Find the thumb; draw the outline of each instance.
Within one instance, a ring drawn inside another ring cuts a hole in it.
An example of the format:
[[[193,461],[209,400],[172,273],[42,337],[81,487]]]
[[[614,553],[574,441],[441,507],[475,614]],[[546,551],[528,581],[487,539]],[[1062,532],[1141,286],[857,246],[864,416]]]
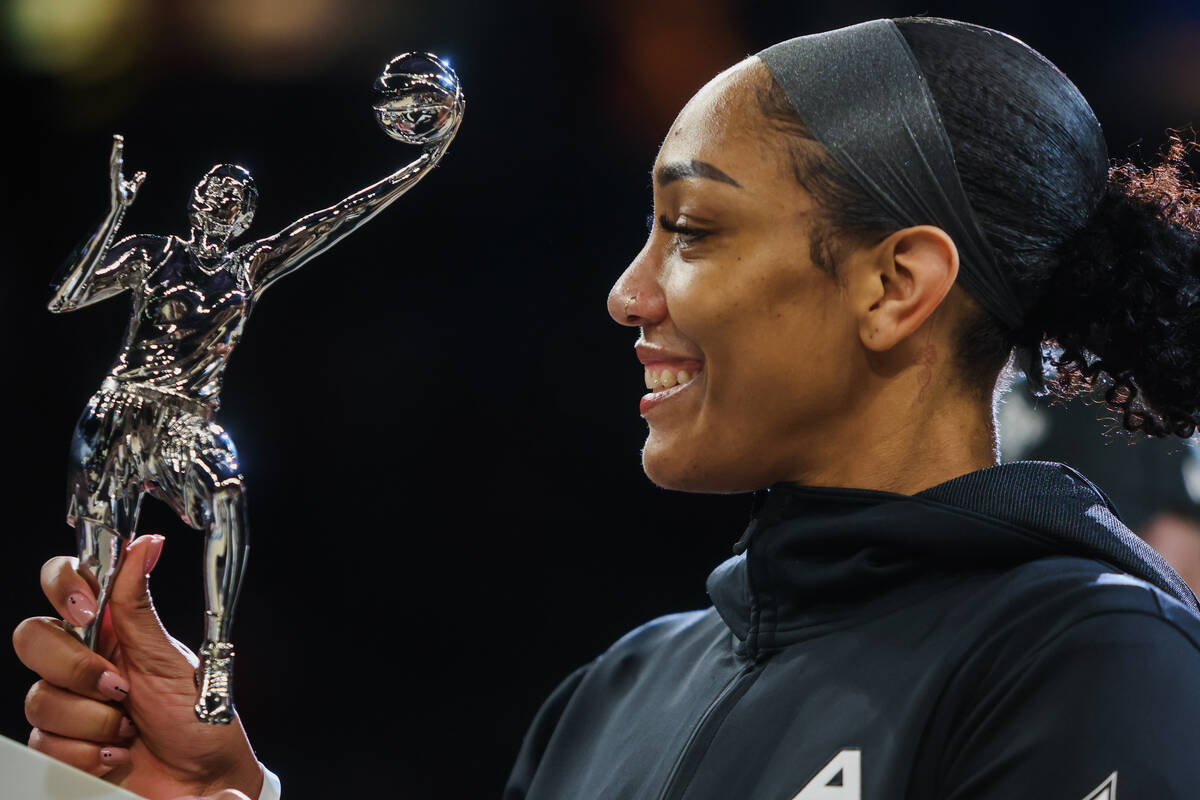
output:
[[[121,567],[111,587],[109,602],[112,630],[125,658],[132,661],[163,666],[181,660],[181,655],[172,644],[155,611],[149,589],[149,576],[160,556],[165,540],[160,534],[137,537],[126,547]]]

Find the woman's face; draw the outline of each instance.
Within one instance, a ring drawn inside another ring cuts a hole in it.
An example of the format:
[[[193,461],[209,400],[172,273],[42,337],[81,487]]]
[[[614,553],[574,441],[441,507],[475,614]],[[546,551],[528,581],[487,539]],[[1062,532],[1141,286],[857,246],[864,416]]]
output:
[[[751,58],[716,77],[687,104],[666,136],[653,168],[654,222],[648,240],[609,293],[608,308],[617,322],[642,328],[636,348],[649,382],[659,381],[640,402],[649,431],[642,458],[646,474],[662,487],[693,491],[726,492],[754,490],[782,480],[802,480],[828,443],[827,433],[844,424],[855,409],[854,376],[862,357],[855,320],[838,282],[811,262],[809,228],[816,206],[793,176],[783,136],[772,128],[757,109],[756,88],[767,77],[763,64]]]

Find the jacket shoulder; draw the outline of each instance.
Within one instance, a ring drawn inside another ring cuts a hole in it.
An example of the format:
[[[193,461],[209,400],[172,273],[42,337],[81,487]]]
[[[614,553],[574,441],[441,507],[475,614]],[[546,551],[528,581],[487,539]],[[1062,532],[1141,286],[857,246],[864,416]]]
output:
[[[1043,626],[1061,630],[1091,616],[1108,613],[1135,613],[1166,622],[1200,643],[1200,619],[1180,600],[1158,587],[1100,560],[1081,556],[1056,556],[1034,560],[997,575],[989,587],[993,606],[1009,620],[1043,621]]]
[[[710,633],[714,622],[723,625],[713,608],[697,610],[667,614],[648,621],[624,634],[609,647],[601,657],[619,653],[653,650],[673,640],[702,633]]]
[[[1119,773],[1122,788],[1135,796],[1189,799],[1200,777],[1200,762],[1189,753],[1200,721],[1200,620],[1182,603],[1157,587],[1096,559],[1056,555],[993,574],[963,613],[972,635],[963,637],[952,669],[926,724],[915,773],[922,786],[937,786],[938,796],[987,800],[1019,796],[1082,796],[1112,773]]]

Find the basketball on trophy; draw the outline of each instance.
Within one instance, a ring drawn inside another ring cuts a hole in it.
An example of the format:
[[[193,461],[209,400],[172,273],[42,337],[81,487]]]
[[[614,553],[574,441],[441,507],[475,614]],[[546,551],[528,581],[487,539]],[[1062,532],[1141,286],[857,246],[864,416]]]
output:
[[[438,142],[453,134],[464,109],[464,100],[457,75],[448,65],[433,55],[424,53],[405,53],[390,60],[374,83],[375,101],[373,105],[378,123],[390,137],[408,144],[421,145]]]

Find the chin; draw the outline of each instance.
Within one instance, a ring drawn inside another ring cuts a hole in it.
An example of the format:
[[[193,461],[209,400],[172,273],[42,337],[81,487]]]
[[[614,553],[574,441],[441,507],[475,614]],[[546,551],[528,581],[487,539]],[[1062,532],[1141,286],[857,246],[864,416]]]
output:
[[[645,475],[656,485],[667,490],[697,493],[723,494],[748,492],[760,488],[749,476],[740,475],[726,465],[715,464],[704,457],[711,454],[686,453],[682,449],[656,446],[652,434],[642,452],[642,464]]]

